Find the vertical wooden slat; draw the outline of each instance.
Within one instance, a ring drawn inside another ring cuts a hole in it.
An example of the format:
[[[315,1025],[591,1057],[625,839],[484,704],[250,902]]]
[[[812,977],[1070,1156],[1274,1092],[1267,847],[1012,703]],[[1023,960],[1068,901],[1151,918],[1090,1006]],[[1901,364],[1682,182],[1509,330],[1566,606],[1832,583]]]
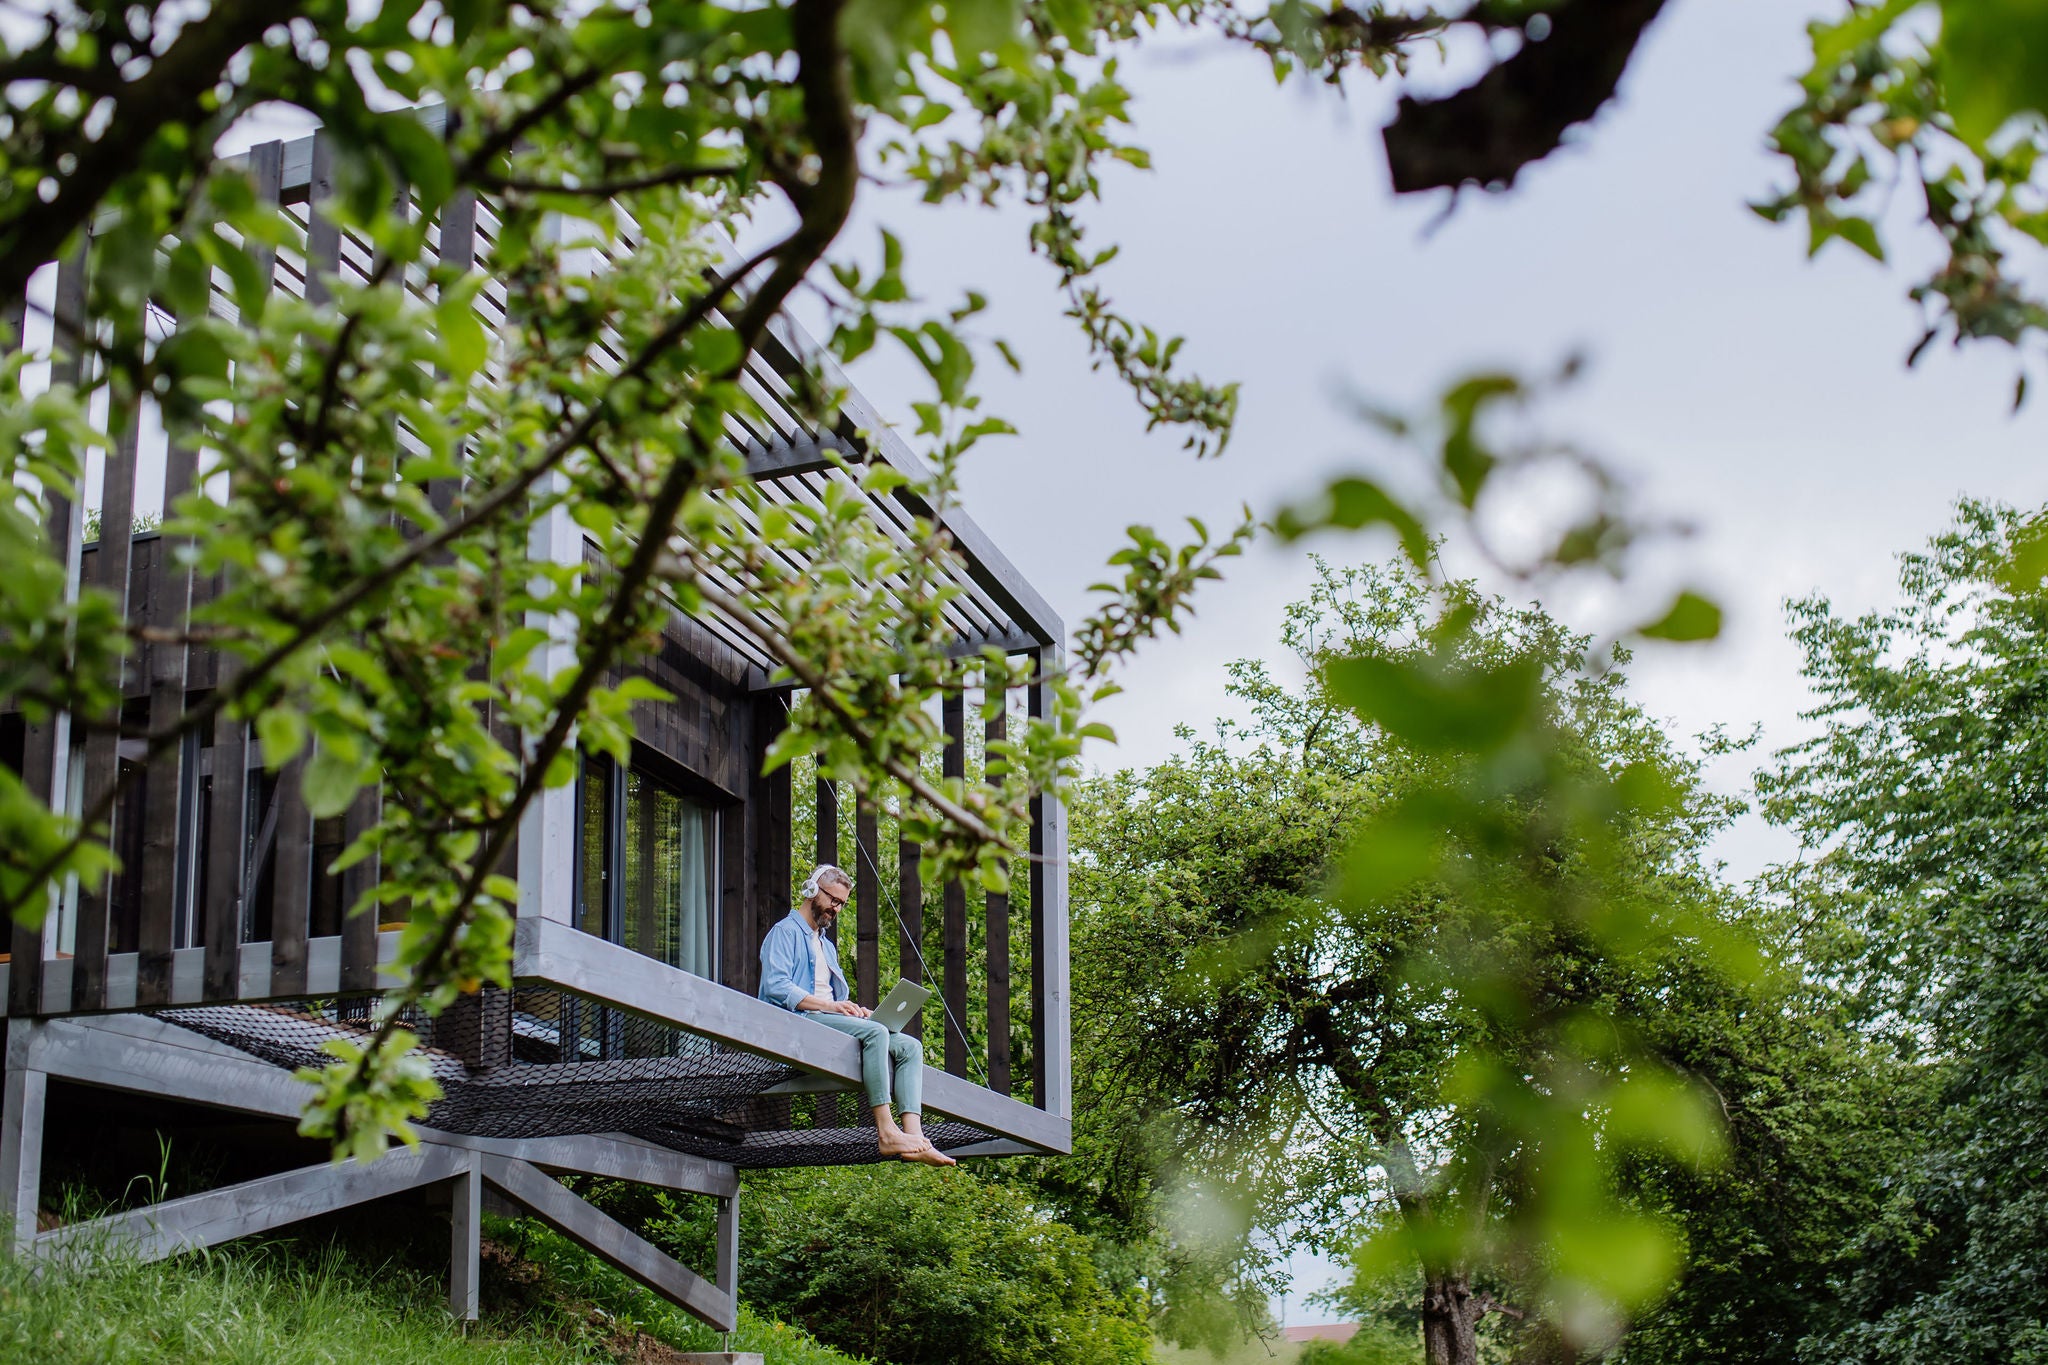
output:
[[[871,1009],[879,1000],[879,938],[878,811],[871,797],[863,793],[856,801],[855,826],[856,966],[856,1000]]]
[[[244,921],[247,751],[247,726],[225,708],[214,719],[208,822],[206,901],[201,910],[204,953],[202,995],[208,1001],[230,1000],[238,996],[240,948]],[[249,165],[258,201],[275,205],[281,196],[284,143],[273,140],[250,149]],[[240,669],[236,655],[223,650],[216,656],[215,687],[231,687]],[[275,253],[261,246],[253,254],[263,277],[274,281]]]
[[[816,782],[815,815],[815,843],[816,865],[839,865],[839,817],[836,788],[830,780],[820,776]],[[839,941],[836,921],[827,935],[836,945]]]
[[[439,247],[439,264],[465,273],[473,267],[475,258],[477,204],[473,190],[464,189],[457,192],[443,208]],[[437,516],[445,520],[452,514],[459,498],[463,481],[461,476],[429,480],[427,497]]]
[[[899,838],[899,873],[898,906],[901,921],[899,925],[899,971],[902,978],[921,985],[926,979],[922,955],[923,925],[923,896],[920,865],[921,849],[917,843]],[[903,1030],[921,1039],[923,1035],[921,1014]],[[906,806],[910,798],[907,791],[904,796]]]
[[[747,810],[750,880],[750,917],[741,951],[745,991],[759,988],[759,946],[768,929],[789,911],[791,883],[791,779],[787,764],[771,775],[761,772],[768,750],[786,726],[789,694],[784,690],[757,695],[753,708]]]
[[[143,1006],[169,1004],[180,859],[177,844],[186,797],[185,744],[170,745],[150,761],[146,782],[137,1000]],[[179,562],[183,539],[166,534],[160,540],[154,569],[148,579],[143,619],[146,626],[162,631],[180,631],[189,620],[193,581],[192,568]],[[152,733],[169,732],[184,714],[189,654],[183,642],[158,642],[149,649],[149,728]],[[196,452],[174,440],[167,448],[164,503],[166,525],[175,515],[176,502],[190,491],[196,479]]]
[[[308,190],[307,270],[304,295],[310,303],[325,304],[332,299],[332,290],[324,275],[337,269],[340,251],[340,227],[331,217],[320,211],[320,206],[333,197],[334,190],[332,142],[327,134],[314,135]]]
[[[346,992],[370,991],[376,987],[377,932],[380,908],[375,904],[358,907],[359,900],[379,881],[379,859],[374,855],[350,866],[341,875],[341,898],[344,917],[341,930],[341,991]],[[377,823],[381,813],[381,794],[374,785],[361,788],[344,816],[343,844],[347,848]]]
[[[113,598],[118,615],[127,617],[133,540],[133,508],[142,415],[139,403],[105,457],[100,532],[94,563],[93,585]],[[105,1007],[112,886],[111,877],[96,887],[81,886],[78,898],[78,921],[74,939],[73,1006],[81,1011]],[[111,713],[98,718],[86,737],[81,810],[89,813],[111,798],[119,780],[119,701]],[[105,837],[114,840],[117,815],[104,826]],[[121,676],[114,677],[117,697],[123,690]]]
[[[815,851],[817,864],[839,866],[839,813],[836,787],[831,780],[821,776],[816,779],[815,818]],[[816,1121],[818,1128],[839,1127],[841,1111],[838,1095],[819,1094]],[[838,924],[836,919],[827,934],[835,945],[839,944]],[[857,895],[857,888],[849,888],[849,894]]]
[[[302,779],[308,758],[303,753],[284,764],[279,773],[274,796],[277,812],[272,898],[271,938],[272,992],[293,995],[306,989],[312,864],[312,820],[304,799]]]
[[[53,311],[55,321],[50,372],[50,386],[75,385],[81,375],[83,349],[79,342],[84,323],[88,247],[83,241],[59,263]],[[56,805],[64,788],[58,770],[69,761],[70,724],[67,716],[51,715],[25,726],[23,780],[30,794],[48,805]],[[32,925],[16,920],[9,928],[10,972],[7,1009],[13,1016],[43,1012],[41,963],[44,956],[45,930],[42,922]],[[44,533],[51,553],[69,574],[77,571],[83,502],[46,489]],[[62,891],[49,900],[54,909]]]
[[[305,990],[312,868],[312,823],[301,786],[307,757],[302,753],[284,765],[276,783],[277,825],[272,892],[271,951],[273,992],[294,993]],[[310,169],[306,297],[318,303],[332,298],[324,278],[340,269],[340,229],[329,216],[316,210],[333,195],[333,158],[330,138],[316,133]]]
[[[1010,907],[1008,893],[990,893],[986,896],[985,913],[987,972],[987,1084],[989,1089],[1006,1096],[1011,1090],[1010,991]],[[1007,698],[998,687],[992,700],[1003,703],[986,721],[985,738],[991,745],[1005,741]]]
[[[968,931],[965,888],[957,878],[948,881],[943,890],[942,944],[944,961],[942,991],[945,1008],[944,1068],[951,1075],[965,1077],[968,1073],[968,1041],[964,1032],[967,1008]],[[942,775],[948,779],[963,779],[965,772],[965,696],[960,690],[947,691],[941,705],[945,745],[942,757]]]

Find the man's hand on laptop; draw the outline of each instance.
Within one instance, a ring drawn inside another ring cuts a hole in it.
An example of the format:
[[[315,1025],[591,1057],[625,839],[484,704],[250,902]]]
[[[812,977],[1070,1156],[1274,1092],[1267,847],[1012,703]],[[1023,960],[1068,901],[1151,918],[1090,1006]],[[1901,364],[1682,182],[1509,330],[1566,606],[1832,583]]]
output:
[[[808,995],[800,1004],[801,1009],[808,1012],[832,1013],[861,1018],[867,1017],[873,1012],[852,1001],[836,1001]]]

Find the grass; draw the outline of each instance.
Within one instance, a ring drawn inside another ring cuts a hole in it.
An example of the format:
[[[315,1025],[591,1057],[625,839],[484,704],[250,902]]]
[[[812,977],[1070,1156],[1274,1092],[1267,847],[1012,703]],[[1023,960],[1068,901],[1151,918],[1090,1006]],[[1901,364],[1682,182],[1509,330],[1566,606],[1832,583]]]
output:
[[[1155,1345],[1155,1359],[1162,1365],[1295,1365],[1301,1355],[1301,1347],[1297,1344],[1276,1337],[1267,1343],[1257,1340],[1239,1343],[1219,1356],[1201,1348],[1181,1348],[1163,1342]]]
[[[340,1247],[279,1242],[238,1246],[149,1265],[109,1257],[35,1277],[23,1260],[0,1257],[0,1362],[42,1365],[389,1365],[664,1365],[679,1350],[720,1350],[720,1336],[553,1235],[525,1224],[505,1223],[489,1247],[485,1321],[465,1330],[447,1316],[441,1279],[395,1260],[374,1262]],[[744,1312],[730,1349],[763,1351],[770,1365],[862,1365],[794,1330]]]

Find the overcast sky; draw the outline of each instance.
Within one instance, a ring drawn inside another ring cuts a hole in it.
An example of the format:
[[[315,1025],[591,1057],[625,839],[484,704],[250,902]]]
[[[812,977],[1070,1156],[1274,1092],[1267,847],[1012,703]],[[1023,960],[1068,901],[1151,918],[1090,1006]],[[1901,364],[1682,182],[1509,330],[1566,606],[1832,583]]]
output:
[[[1277,90],[1260,60],[1207,41],[1160,43],[1126,59],[1140,141],[1154,153],[1154,171],[1112,174],[1105,203],[1086,212],[1092,239],[1124,246],[1108,289],[1135,317],[1188,337],[1187,362],[1207,377],[1243,383],[1238,433],[1223,459],[1195,464],[1169,436],[1145,436],[1135,406],[1109,376],[1092,374],[1043,263],[1026,257],[1022,214],[939,211],[871,194],[853,241],[866,251],[878,220],[906,238],[913,287],[938,302],[971,285],[993,300],[987,328],[1024,353],[1024,375],[988,374],[990,402],[1022,435],[982,448],[965,474],[966,505],[1072,625],[1128,522],[1170,523],[1191,512],[1222,524],[1246,501],[1262,515],[1336,471],[1389,463],[1335,400],[1348,389],[1416,405],[1479,364],[1542,371],[1582,347],[1593,369],[1554,423],[1630,475],[1646,508],[1697,523],[1699,533],[1649,565],[1639,591],[1650,597],[1683,580],[1706,584],[1729,610],[1724,640],[1708,647],[1655,649],[1632,669],[1636,696],[1681,735],[1762,725],[1767,748],[1795,739],[1806,695],[1784,629],[1784,601],[1816,591],[1859,611],[1892,600],[1896,555],[1942,529],[1962,494],[2037,504],[2048,498],[2041,403],[2010,415],[2015,360],[2006,349],[1934,350],[1910,373],[1902,361],[1921,328],[1905,293],[1932,244],[1906,235],[1883,268],[1838,244],[1809,262],[1803,228],[1772,228],[1743,207],[1783,178],[1763,144],[1805,62],[1804,19],[1839,6],[1776,0],[1680,0],[1649,34],[1618,99],[1575,146],[1531,171],[1509,195],[1468,198],[1432,233],[1443,201],[1395,202],[1377,135],[1391,100],[1377,88]],[[1228,714],[1223,664],[1274,652],[1280,610],[1309,580],[1305,549],[1263,546],[1204,594],[1186,635],[1147,650],[1106,712],[1122,743],[1092,753],[1099,766],[1147,765],[1175,751],[1174,727]],[[922,393],[907,365],[878,351],[853,377],[890,414]],[[1790,849],[1784,837],[1748,820],[1720,841],[1731,874],[1746,876]],[[1303,1254],[1290,1321],[1327,1320],[1300,1302],[1331,1270]],[[1731,758],[1710,771],[1723,790],[1744,790],[1755,759]],[[1378,553],[1372,542],[1335,540],[1313,547],[1337,558]],[[1549,603],[1572,620],[1578,603]]]
[[[1783,600],[1816,591],[1860,609],[1889,599],[1896,555],[1943,527],[1959,494],[2043,501],[2042,405],[2009,415],[2015,360],[2003,347],[1933,351],[1910,373],[1902,361],[1921,328],[1905,292],[1930,243],[1901,237],[1887,269],[1838,244],[1809,262],[1803,228],[1772,228],[1743,207],[1784,176],[1762,146],[1804,63],[1804,18],[1833,6],[1772,0],[1680,0],[1649,34],[1615,104],[1569,149],[1530,171],[1511,194],[1469,197],[1432,233],[1442,199],[1395,202],[1377,136],[1390,98],[1374,86],[1277,88],[1259,58],[1209,41],[1159,42],[1125,59],[1138,133],[1156,169],[1111,174],[1104,203],[1085,212],[1092,241],[1125,248],[1106,276],[1110,293],[1137,318],[1188,337],[1187,362],[1206,377],[1243,383],[1238,433],[1222,459],[1196,463],[1167,435],[1146,436],[1137,409],[1113,378],[1091,372],[1044,263],[1026,256],[1022,213],[924,209],[904,196],[870,195],[848,243],[870,252],[877,220],[906,238],[912,286],[936,303],[977,287],[993,300],[985,331],[1008,338],[1026,357],[1021,379],[987,366],[989,405],[1020,427],[1021,437],[983,446],[964,476],[967,507],[1072,625],[1130,521],[1167,525],[1192,512],[1225,524],[1242,502],[1263,514],[1333,472],[1399,460],[1367,438],[1336,400],[1347,388],[1414,405],[1479,364],[1545,371],[1575,348],[1592,357],[1591,374],[1552,422],[1630,475],[1646,508],[1697,523],[1699,534],[1660,556],[1642,581],[1646,596],[1686,579],[1708,585],[1729,610],[1725,640],[1708,648],[1660,648],[1633,668],[1637,696],[1681,734],[1762,723],[1769,744],[1793,737],[1804,693],[1784,630]],[[1222,664],[1273,652],[1279,612],[1309,580],[1305,549],[1262,546],[1204,594],[1186,636],[1154,646],[1124,676],[1129,691],[1106,709],[1122,743],[1092,753],[1101,766],[1146,765],[1174,751],[1173,727],[1227,713]],[[853,376],[887,414],[904,414],[921,378],[880,349]],[[1768,831],[1744,827],[1722,841],[1731,870],[1745,876],[1786,846]],[[1339,558],[1379,553],[1378,544],[1350,538],[1312,547]],[[1741,787],[1754,761],[1735,758],[1713,771],[1721,786]]]

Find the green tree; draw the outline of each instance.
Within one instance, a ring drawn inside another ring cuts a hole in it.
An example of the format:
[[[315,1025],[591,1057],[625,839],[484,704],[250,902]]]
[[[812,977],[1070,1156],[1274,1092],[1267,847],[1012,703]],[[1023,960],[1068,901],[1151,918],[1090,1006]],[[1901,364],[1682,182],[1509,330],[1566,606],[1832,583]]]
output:
[[[2048,1218],[2041,1177],[2048,1140],[2048,927],[2040,891],[2041,848],[2048,833],[2039,796],[2048,782],[2048,618],[2042,516],[1966,501],[1952,530],[1901,562],[1901,605],[1851,619],[1817,598],[1797,603],[1794,617],[1821,728],[1761,779],[1767,813],[1799,832],[1811,858],[1788,883],[1806,930],[1800,947],[1815,971],[1837,977],[1853,1001],[1860,1026],[1928,1080],[1937,1100],[1899,1144],[1884,1205],[1862,1230],[1836,1280],[1844,1322],[1806,1341],[1800,1358],[1818,1362],[2011,1361],[2037,1358],[2047,1348],[2048,1286],[2038,1269]]]
[[[1701,856],[1726,809],[1624,695],[1618,671],[1589,671],[1588,646],[1544,617],[1450,585],[1448,608],[1411,572],[1326,569],[1311,599],[1290,610],[1282,640],[1307,670],[1306,686],[1287,686],[1256,662],[1235,665],[1232,687],[1252,716],[1149,771],[1119,773],[1082,787],[1076,818],[1076,1011],[1091,1024],[1077,1051],[1078,1154],[1067,1197],[1130,1229],[1160,1228],[1189,1273],[1235,1278],[1254,1312],[1281,1234],[1342,1246],[1373,1229],[1359,1258],[1370,1278],[1405,1264],[1431,1365],[1476,1361],[1483,1321],[1495,1308],[1552,1322],[1580,1341],[1612,1337],[1616,1308],[1644,1305],[1664,1287],[1677,1247],[1659,1224],[1614,1199],[1614,1160],[1628,1153],[1710,1162],[1720,1144],[1709,1089],[1694,1079],[1656,1027],[1674,983],[1722,971],[1714,951],[1726,905]],[[1521,781],[1472,794],[1463,756],[1427,734],[1362,721],[1340,688],[1356,661],[1434,662],[1448,639],[1468,677],[1523,677],[1581,785],[1526,761]],[[1564,802],[1607,790],[1616,773],[1639,790],[1634,806],[1587,819]],[[1531,1095],[1568,1093],[1593,1122],[1554,1123]],[[1167,1331],[1185,1339],[1202,1328],[1167,1316]]]

